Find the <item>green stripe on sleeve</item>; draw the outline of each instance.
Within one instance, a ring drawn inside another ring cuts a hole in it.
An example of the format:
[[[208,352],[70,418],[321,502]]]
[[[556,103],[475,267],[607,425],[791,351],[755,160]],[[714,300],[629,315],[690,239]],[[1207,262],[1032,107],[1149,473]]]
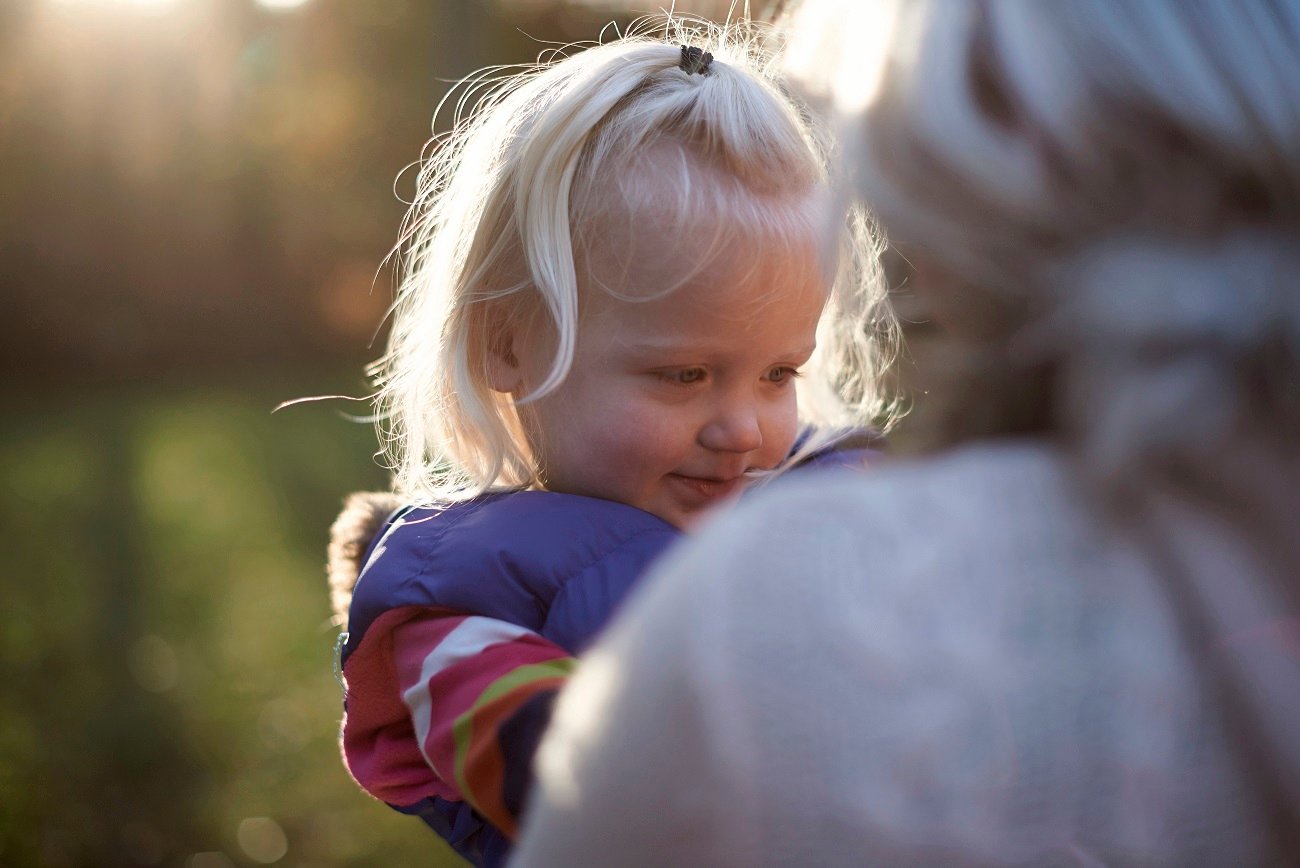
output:
[[[531,682],[569,676],[575,670],[577,659],[570,657],[564,657],[538,663],[523,665],[502,676],[487,686],[470,709],[458,716],[453,725],[453,732],[455,748],[455,779],[461,793],[468,798],[470,792],[465,774],[465,767],[468,751],[473,741],[473,719],[479,709],[501,697]]]

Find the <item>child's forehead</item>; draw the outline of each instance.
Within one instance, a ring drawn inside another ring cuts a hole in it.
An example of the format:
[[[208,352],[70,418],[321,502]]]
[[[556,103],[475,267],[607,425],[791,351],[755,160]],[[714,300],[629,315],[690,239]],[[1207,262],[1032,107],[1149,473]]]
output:
[[[583,358],[597,366],[631,364],[640,366],[707,363],[727,366],[746,365],[766,366],[783,360],[798,365],[816,346],[816,334],[826,297],[817,275],[790,272],[782,278],[741,284],[700,279],[676,288],[671,294],[634,301],[596,293],[580,321],[577,337]]]
[[[655,147],[634,168],[593,188],[585,214],[579,215],[578,279],[585,288],[600,288],[613,295],[637,298],[671,292],[674,287],[698,281],[747,283],[754,269],[784,268],[805,271],[814,266],[830,274],[822,239],[829,211],[828,198],[820,188],[783,191],[779,193],[756,193],[717,168],[692,160],[679,148]]]
[[[797,332],[819,319],[831,285],[817,256],[817,240],[810,235],[803,244],[771,244],[756,236],[738,238],[734,244],[718,246],[702,256],[631,257],[620,271],[594,270],[586,276],[580,302],[582,327],[656,341],[714,343],[720,331],[742,336],[760,322],[769,324],[768,333],[778,334],[782,329],[769,327],[773,320]]]

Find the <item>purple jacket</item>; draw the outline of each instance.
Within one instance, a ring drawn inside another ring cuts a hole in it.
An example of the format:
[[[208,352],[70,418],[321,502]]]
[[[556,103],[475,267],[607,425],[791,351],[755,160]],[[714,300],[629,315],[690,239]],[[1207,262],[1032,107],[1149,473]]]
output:
[[[347,675],[349,662],[378,617],[405,606],[440,609],[488,617],[526,628],[574,656],[585,650],[647,569],[682,533],[656,516],[617,502],[549,492],[525,491],[491,495],[439,508],[404,507],[390,516],[370,546],[351,603],[348,632],[341,639],[340,664]],[[429,795],[407,804],[388,803],[398,810],[419,816],[460,853],[475,864],[502,865],[509,851],[510,840],[464,801]],[[531,757],[549,718],[553,691],[522,707],[501,730],[500,746],[504,759],[504,800],[517,817],[522,812],[530,778]],[[823,451],[803,463],[815,467],[860,466],[874,450],[851,448]]]

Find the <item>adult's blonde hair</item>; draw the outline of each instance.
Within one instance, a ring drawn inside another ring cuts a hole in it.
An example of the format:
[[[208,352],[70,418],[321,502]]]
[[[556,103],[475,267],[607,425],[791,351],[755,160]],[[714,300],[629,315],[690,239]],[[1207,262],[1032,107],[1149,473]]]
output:
[[[1276,431],[1295,425],[1300,247],[1300,3],[1259,0],[1228,4],[1198,0],[1114,0],[1051,4],[1032,0],[832,0],[807,3],[798,13],[787,65],[797,78],[841,110],[848,169],[861,196],[896,242],[942,271],[951,287],[928,300],[981,318],[954,396],[962,412],[947,420],[946,442],[999,431],[1028,402],[1047,408],[1042,424],[1087,449],[1093,467],[1110,478],[1127,478],[1154,454],[1176,448],[1217,456],[1243,413]],[[1257,377],[1247,384],[1222,379],[1230,373]]]
[[[1082,3],[1035,0],[810,0],[795,17],[788,67],[843,116],[846,160],[859,192],[892,237],[944,276],[927,301],[955,318],[973,318],[955,352],[944,416],[930,419],[936,445],[1033,431],[1058,442],[1077,470],[1081,497],[1146,547],[1217,697],[1275,838],[1276,853],[1292,859],[1300,842],[1300,670],[1257,655],[1221,653],[1218,639],[1236,627],[1300,613],[1300,540],[1294,528],[1300,497],[1300,4],[1291,0],[1088,0]],[[1227,542],[1209,559],[1186,541],[1189,527],[1213,528]]]
[[[582,279],[587,250],[600,243],[600,221],[611,213],[610,196],[655,204],[656,224],[690,236],[692,249],[723,250],[741,228],[758,226],[779,238],[825,232],[823,213],[806,202],[827,186],[827,141],[775,79],[773,55],[761,29],[748,23],[719,26],[680,17],[645,19],[619,38],[515,71],[491,70],[466,80],[452,131],[422,164],[400,247],[400,280],[387,353],[375,366],[378,417],[397,492],[415,500],[458,500],[489,490],[538,486],[537,471],[513,397],[489,388],[489,354],[503,323],[547,330],[556,347],[549,371],[526,401],[545,394],[563,381],[572,362],[579,325],[580,293],[602,282]],[[884,298],[870,228],[859,212],[841,229],[831,298],[819,337],[819,349],[801,386],[801,414],[826,426],[853,424],[879,416],[887,405],[877,383],[895,327]],[[676,148],[684,170],[670,178],[647,178],[637,168],[652,148]],[[680,65],[684,44],[713,54],[705,72],[688,73]],[[464,102],[476,96],[476,107],[461,117]]]

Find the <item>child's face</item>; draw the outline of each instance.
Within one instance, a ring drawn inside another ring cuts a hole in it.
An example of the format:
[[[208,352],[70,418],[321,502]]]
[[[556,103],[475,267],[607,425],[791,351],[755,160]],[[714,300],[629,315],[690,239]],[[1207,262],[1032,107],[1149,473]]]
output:
[[[745,470],[774,467],[787,456],[798,430],[795,373],[814,350],[816,329],[826,298],[826,281],[817,263],[816,239],[809,237],[803,250],[756,242],[742,244],[715,257],[709,266],[672,293],[649,301],[622,301],[598,290],[588,292],[571,372],[557,391],[521,408],[547,489],[619,501],[646,510],[678,527],[687,528],[705,512],[741,492]],[[549,367],[550,352],[527,350],[522,366],[526,387],[537,383]],[[650,283],[665,268],[662,262],[627,271]]]

